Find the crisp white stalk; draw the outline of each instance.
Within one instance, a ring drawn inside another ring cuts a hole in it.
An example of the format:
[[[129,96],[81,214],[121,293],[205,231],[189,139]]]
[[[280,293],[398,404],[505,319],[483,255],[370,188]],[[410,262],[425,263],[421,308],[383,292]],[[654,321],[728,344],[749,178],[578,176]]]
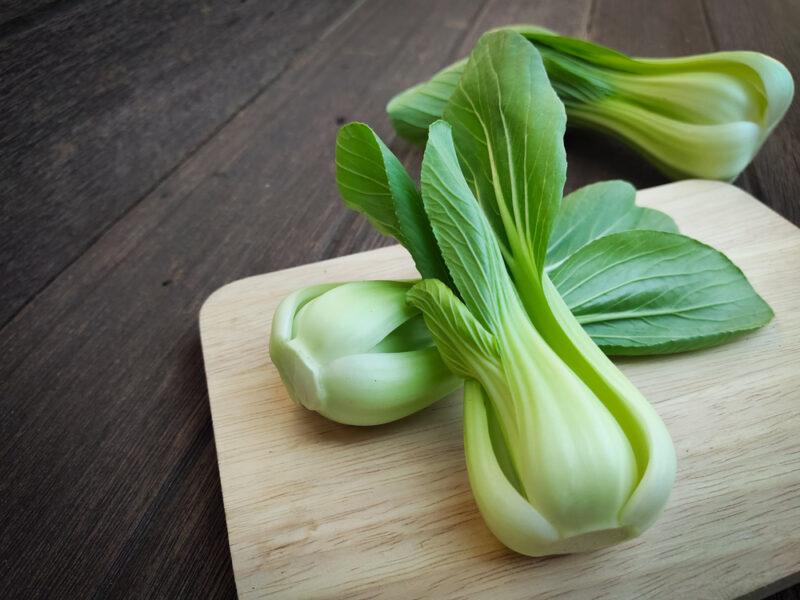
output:
[[[635,146],[665,173],[676,179],[688,176],[724,180],[732,180],[749,164],[762,143],[761,131],[757,124],[743,120],[709,124],[690,122],[671,118],[616,99],[605,99],[592,104],[570,106],[569,113],[572,122],[619,136]]]
[[[501,376],[479,378],[499,414],[515,467],[527,499],[564,538],[594,531],[619,527],[618,515],[631,493],[636,479],[636,459],[624,432],[612,415],[589,388],[550,347],[536,330],[517,301],[512,301],[506,306],[503,323],[495,333]]]
[[[657,518],[667,502],[675,477],[675,454],[669,434],[651,406],[583,331],[543,271],[541,257],[549,233],[540,220],[553,205],[535,207],[539,231],[528,228],[527,198],[560,193],[560,189],[533,188],[529,169],[523,170],[510,159],[535,161],[540,151],[531,137],[512,138],[517,129],[505,121],[511,110],[501,102],[520,88],[501,89],[491,99],[506,110],[493,122],[502,134],[493,139],[486,124],[493,118],[482,96],[476,101],[464,92],[452,101],[464,108],[462,130],[467,140],[483,127],[484,137],[478,139],[487,159],[465,164],[471,174],[482,168],[491,175],[487,185],[476,185],[485,200],[491,194],[496,200],[493,222],[469,188],[456,153],[450,125],[441,121],[432,125],[422,167],[423,200],[435,234],[461,298],[438,280],[423,280],[409,291],[409,302],[420,309],[447,365],[468,382],[465,410],[465,448],[475,498],[491,529],[503,543],[524,554],[541,555],[591,550],[639,534]],[[494,37],[479,47],[474,74],[491,76],[502,55],[507,70],[530,47],[507,35]],[[471,121],[478,101],[484,101],[482,117]],[[486,393],[473,401],[476,387]]]
[[[303,406],[337,422],[355,425],[373,425],[393,421],[418,411],[458,388],[462,381],[451,373],[440,358],[416,310],[405,303],[405,295],[411,284],[406,282],[369,281],[309,287],[293,293],[280,304],[274,316],[270,339],[270,354],[292,399]]]
[[[488,413],[491,409],[487,395],[476,381],[467,380],[464,390],[464,439],[469,480],[478,507],[487,525],[494,535],[513,551],[532,556],[541,556],[589,551],[620,542],[634,536],[638,533],[622,524],[606,529],[594,529],[566,536],[549,520],[517,489],[513,486],[500,464],[494,446],[497,442],[490,434]]]

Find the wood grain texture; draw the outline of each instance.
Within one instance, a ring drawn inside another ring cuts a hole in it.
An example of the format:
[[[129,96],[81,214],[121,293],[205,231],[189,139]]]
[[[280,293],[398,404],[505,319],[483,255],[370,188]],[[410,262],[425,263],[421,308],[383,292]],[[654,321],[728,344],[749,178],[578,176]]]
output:
[[[737,188],[716,182],[686,181],[638,193],[639,203],[667,211],[686,233],[715,246],[733,258],[776,311],[775,320],[764,329],[719,348],[676,356],[618,361],[624,371],[651,400],[671,431],[680,463],[676,486],[664,517],[640,539],[587,555],[534,560],[505,550],[482,523],[469,491],[463,459],[460,399],[454,396],[408,419],[375,429],[336,425],[291,402],[266,351],[270,320],[279,301],[294,290],[319,282],[414,277],[416,273],[406,251],[397,246],[241,280],[218,290],[202,307],[200,325],[233,562],[240,599],[267,598],[490,598],[568,597],[735,598],[788,577],[800,577],[800,414],[797,410],[800,393],[800,281],[792,277],[800,268],[800,231]]]
[[[297,52],[314,41],[353,4],[353,0],[246,3],[183,0],[176,2],[103,2],[65,2],[36,13],[28,27],[18,25],[0,39],[0,76],[4,92],[0,96],[0,181],[3,199],[0,247],[0,325],[5,322],[52,278],[83,253],[97,238],[224,123],[285,70]]]
[[[382,107],[392,94],[463,55],[485,27],[527,21],[648,53],[648,39],[666,53],[684,54],[682,30],[695,24],[668,18],[669,3],[501,0],[383,1],[338,4],[270,3],[108,3],[98,0],[8,4],[33,10],[0,31],[1,107],[17,106],[24,119],[45,118],[20,129],[0,111],[0,229],[0,270],[46,267],[38,288],[24,279],[3,277],[2,298],[29,298],[32,290],[42,288],[0,332],[0,598],[97,597],[226,598],[235,596],[196,323],[199,305],[214,289],[234,279],[388,244],[359,217],[341,208],[333,180],[333,141],[339,122],[355,119],[369,121],[413,170],[419,163],[419,150],[393,138]],[[625,176],[641,187],[663,179],[626,148],[598,137],[569,137],[569,188],[594,180]],[[718,39],[748,31],[777,38],[762,41],[788,48],[787,60],[797,60],[791,25],[747,17],[748,5],[724,11],[708,4],[710,21]],[[760,197],[788,214],[798,195],[796,171],[780,162],[773,175],[782,184]],[[47,148],[74,135],[89,149],[63,162]],[[121,64],[131,77],[94,85],[105,67]],[[19,170],[33,183],[9,193]],[[234,100],[255,79],[258,86],[242,105]],[[21,236],[11,218],[30,220]],[[28,145],[9,145],[11,130]],[[12,79],[7,68],[14,56],[18,70]],[[80,27],[66,15],[86,15]],[[640,25],[649,16],[665,25]],[[125,141],[125,153],[107,141]],[[798,121],[786,119],[795,137]],[[265,25],[258,19],[276,9]],[[796,161],[797,147],[786,148]]]
[[[11,30],[18,30],[26,28],[30,25],[37,15],[41,15],[50,9],[58,8],[59,0],[5,0],[0,6],[0,35]]]
[[[297,59],[281,77],[113,227],[15,317],[1,332],[0,382],[0,598],[49,598],[55,589],[67,597],[105,597],[105,592],[134,597],[231,597],[234,593],[216,469],[205,453],[214,448],[195,318],[204,298],[220,285],[243,276],[326,256],[350,218],[335,200],[332,152],[338,117],[382,118],[383,108],[373,97],[387,97],[398,84],[383,73],[411,75],[426,55],[445,62],[481,5],[470,1],[423,10],[422,2],[412,11],[393,2],[363,4]]]

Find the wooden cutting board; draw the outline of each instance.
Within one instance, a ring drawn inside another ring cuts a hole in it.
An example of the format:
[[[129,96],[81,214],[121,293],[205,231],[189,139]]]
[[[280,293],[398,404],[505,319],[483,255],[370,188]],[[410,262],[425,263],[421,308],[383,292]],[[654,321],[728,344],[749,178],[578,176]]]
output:
[[[683,232],[719,248],[735,261],[777,314],[766,328],[718,348],[669,357],[618,360],[618,364],[654,404],[673,435],[678,457],[678,479],[664,516],[639,539],[594,553],[542,559],[523,557],[504,548],[484,526],[470,493],[463,457],[460,400],[457,394],[401,422],[369,429],[334,424],[290,402],[267,352],[270,323],[276,304],[294,289],[320,282],[417,276],[410,259],[399,245],[236,281],[213,293],[200,312],[200,327],[233,565],[240,598],[555,598],[732,598],[747,594],[757,597],[800,580],[800,230],[742,191],[720,182],[685,181],[639,192],[639,204],[662,209],[675,218]]]

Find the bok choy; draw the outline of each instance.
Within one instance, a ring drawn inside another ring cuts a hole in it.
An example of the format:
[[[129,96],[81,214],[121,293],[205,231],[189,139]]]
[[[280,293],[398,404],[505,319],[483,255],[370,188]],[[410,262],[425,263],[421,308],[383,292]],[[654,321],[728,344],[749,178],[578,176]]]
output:
[[[387,281],[367,281],[335,285],[326,284],[308,287],[293,293],[280,304],[273,320],[270,341],[270,354],[292,398],[298,403],[334,421],[354,425],[376,425],[396,420],[418,411],[460,387],[461,379],[450,372],[439,355],[417,309],[409,306],[405,299],[411,283]]]
[[[545,254],[567,171],[562,139],[566,120],[562,105],[548,84],[539,53],[518,34],[506,31],[486,35],[478,42],[445,114],[452,125],[439,121],[431,127],[422,170],[422,198],[439,247],[459,295],[437,280],[423,280],[408,293],[411,303],[421,309],[445,363],[468,381],[465,393],[465,446],[472,487],[485,521],[499,539],[519,553],[538,555],[590,550],[639,534],[657,518],[670,493],[675,471],[675,455],[668,432],[650,405],[582,330],[544,274]]]
[[[552,85],[565,105],[570,125],[592,128],[617,136],[641,152],[666,174],[674,178],[694,177],[732,180],[748,165],[787,110],[793,97],[794,85],[791,75],[781,63],[763,54],[745,51],[723,52],[675,58],[633,58],[600,45],[556,34],[543,28],[523,25],[509,28],[523,34],[540,52]],[[430,79],[397,95],[388,104],[387,111],[399,135],[416,141],[424,141],[428,126],[442,115],[466,65],[465,59],[442,70]]]

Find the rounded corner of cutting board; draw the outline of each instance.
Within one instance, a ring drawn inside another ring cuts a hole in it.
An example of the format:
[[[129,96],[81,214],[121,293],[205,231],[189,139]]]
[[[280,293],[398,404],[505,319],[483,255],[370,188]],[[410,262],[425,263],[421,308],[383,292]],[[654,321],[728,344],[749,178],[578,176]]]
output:
[[[218,305],[224,305],[232,298],[239,296],[242,287],[246,287],[250,281],[264,275],[258,275],[232,281],[224,285],[217,289],[208,296],[201,306],[198,315],[201,332],[205,323]]]

